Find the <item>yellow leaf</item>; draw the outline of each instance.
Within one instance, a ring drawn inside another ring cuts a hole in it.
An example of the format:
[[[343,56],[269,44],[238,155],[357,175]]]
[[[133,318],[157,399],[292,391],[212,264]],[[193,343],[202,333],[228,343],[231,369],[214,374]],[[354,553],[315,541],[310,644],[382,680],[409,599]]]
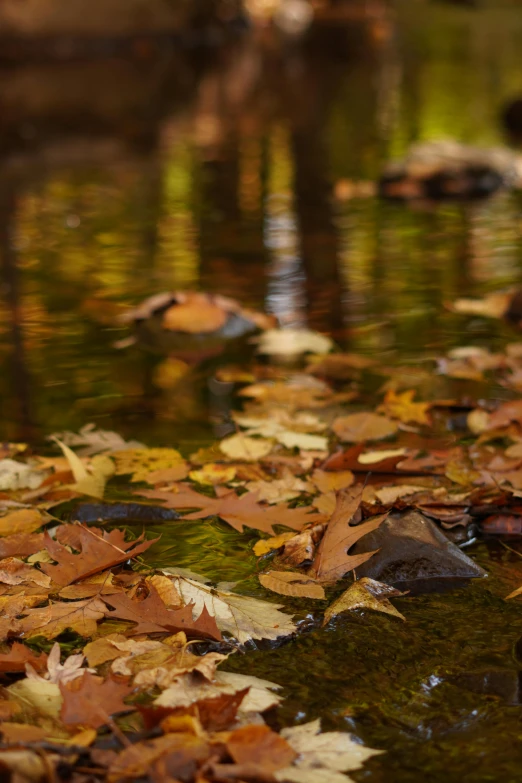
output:
[[[248,461],[255,461],[269,454],[273,446],[273,442],[266,439],[249,437],[241,434],[236,434],[223,440],[219,445],[220,450],[227,456],[233,459]]]
[[[5,536],[20,533],[29,533],[33,532],[43,525],[43,519],[41,513],[36,509],[32,508],[30,509],[22,509],[10,512],[0,518],[0,536]]]
[[[408,390],[401,393],[397,393],[391,388],[386,394],[382,405],[378,407],[378,411],[382,412],[395,419],[397,419],[404,423],[415,423],[428,426],[431,422],[427,412],[430,407],[430,403],[413,401],[415,394],[415,390]]]
[[[295,597],[304,597],[318,599],[325,599],[324,588],[313,579],[305,574],[287,571],[271,571],[259,575],[259,582],[266,588],[283,595]]]
[[[116,463],[116,475],[121,475],[132,474],[132,482],[148,481],[151,473],[165,470],[185,464],[185,460],[177,450],[169,448],[145,448],[110,452],[110,456]]]
[[[287,532],[282,534],[258,541],[253,548],[254,553],[258,558],[282,547],[284,543],[295,536],[295,533],[291,532]]]
[[[225,484],[231,481],[236,477],[237,467],[216,463],[211,463],[203,465],[201,469],[189,472],[189,478],[196,482],[204,485]]]
[[[332,618],[348,610],[361,609],[369,609],[389,614],[405,620],[404,616],[392,605],[387,596],[399,596],[404,594],[390,586],[369,578],[364,577],[350,586],[325,612],[323,625],[327,624]]]

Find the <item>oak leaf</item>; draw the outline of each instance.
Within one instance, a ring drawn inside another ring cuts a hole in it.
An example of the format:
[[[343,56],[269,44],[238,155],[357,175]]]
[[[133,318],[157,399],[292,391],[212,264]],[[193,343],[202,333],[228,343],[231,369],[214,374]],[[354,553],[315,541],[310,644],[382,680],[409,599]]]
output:
[[[99,572],[120,564],[135,556],[144,552],[158,539],[143,541],[143,535],[135,541],[125,542],[122,531],[101,532],[100,530],[81,525],[67,525],[60,529],[63,542],[63,536],[70,535],[67,543],[80,551],[74,555],[63,545],[50,537],[48,533],[44,533],[44,545],[51,556],[58,564],[41,563],[41,568],[55,583],[64,586],[82,580]]]
[[[388,515],[382,515],[363,523],[353,526],[349,525],[357,513],[361,502],[363,489],[361,484],[338,493],[336,506],[333,516],[329,522],[313,564],[313,571],[318,581],[333,582],[341,578],[349,571],[357,567],[370,558],[375,552],[364,553],[353,556],[349,555],[349,550],[357,540],[378,527]]]
[[[101,678],[85,670],[82,677],[77,678],[66,684],[60,683],[60,690],[63,700],[60,716],[65,725],[75,724],[93,728],[97,728],[110,722],[110,717],[114,714],[129,711],[135,708],[125,704],[123,700],[132,690],[128,684],[110,679],[105,681]]]
[[[279,594],[294,597],[321,599],[325,598],[324,588],[313,579],[305,574],[288,571],[276,571],[272,570],[264,574],[259,574],[259,582],[266,588]]]
[[[198,614],[197,619],[193,619],[193,608],[190,603],[181,609],[173,610],[168,609],[153,586],[151,584],[149,595],[141,601],[132,600],[125,594],[118,594],[104,597],[104,601],[114,609],[107,615],[137,623],[133,633],[163,633],[167,632],[175,633],[182,631],[193,638],[202,638],[221,639],[221,635],[214,619],[203,605],[200,610],[194,606],[194,612]]]

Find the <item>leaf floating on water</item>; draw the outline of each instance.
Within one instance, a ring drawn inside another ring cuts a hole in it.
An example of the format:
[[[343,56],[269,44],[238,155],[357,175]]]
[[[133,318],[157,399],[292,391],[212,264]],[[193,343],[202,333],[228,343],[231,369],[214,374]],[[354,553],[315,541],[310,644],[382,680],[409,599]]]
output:
[[[381,515],[358,525],[350,525],[359,509],[362,497],[363,485],[356,486],[342,491],[338,493],[335,511],[328,525],[313,564],[313,572],[318,580],[324,582],[334,582],[367,560],[375,553],[374,551],[351,556],[348,551],[358,540],[379,526],[388,514]]]
[[[334,346],[333,341],[329,338],[316,332],[306,329],[269,329],[256,339],[258,353],[263,354],[285,356],[293,356],[304,353],[325,354],[329,352]]]
[[[161,480],[161,476],[153,476],[160,471],[168,471],[176,468],[179,472],[177,480],[185,477],[189,471],[184,458],[177,450],[170,448],[136,448],[136,449],[112,452],[110,456],[116,463],[116,475],[132,474],[131,482],[146,482],[153,483]]]
[[[221,631],[229,633],[241,643],[256,639],[275,639],[295,633],[296,627],[290,616],[280,611],[280,605],[233,593],[227,590],[211,587],[194,580],[176,576],[176,569],[164,569],[163,572],[173,576],[175,584],[183,598],[186,605],[193,604],[193,613],[198,614],[205,608],[215,620]]]
[[[388,601],[388,596],[400,596],[404,594],[390,586],[369,578],[363,577],[352,585],[326,610],[323,625],[327,624],[332,618],[346,611],[357,609],[368,609],[390,614],[403,620],[407,619]]]
[[[267,455],[272,451],[273,445],[273,441],[260,438],[251,437],[241,434],[237,434],[227,438],[220,442],[219,447],[223,454],[230,458],[235,460],[256,461]]]
[[[333,422],[332,427],[333,431],[341,441],[345,442],[358,443],[370,440],[379,440],[389,437],[397,432],[398,428],[398,424],[387,417],[370,412],[361,412],[339,417]]]
[[[266,588],[279,594],[294,597],[299,597],[317,599],[324,599],[325,595],[324,588],[314,579],[303,573],[299,573],[288,571],[270,571],[263,574],[259,574],[259,582]]]
[[[260,557],[273,551],[279,549],[290,539],[294,538],[295,534],[292,532],[288,532],[265,539],[259,540],[253,547],[254,554],[258,557]]]
[[[351,739],[349,734],[342,732],[332,732],[320,733],[320,720],[318,719],[307,724],[283,729],[281,733],[298,755],[294,765],[275,772],[275,778],[282,783],[348,783],[352,779],[341,773],[359,770],[368,759],[383,752],[366,747]]]

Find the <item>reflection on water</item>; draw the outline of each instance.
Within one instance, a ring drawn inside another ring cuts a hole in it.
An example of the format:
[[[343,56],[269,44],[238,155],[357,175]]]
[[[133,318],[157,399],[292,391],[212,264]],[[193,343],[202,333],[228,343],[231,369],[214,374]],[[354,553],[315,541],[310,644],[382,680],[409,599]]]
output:
[[[280,41],[263,34],[226,48],[212,65],[196,66],[191,62],[112,64],[103,80],[97,63],[95,89],[89,90],[89,65],[20,68],[10,79],[0,75],[7,111],[1,122],[0,241],[5,282],[0,320],[2,438],[18,439],[95,421],[151,442],[176,440],[184,415],[202,415],[194,400],[192,411],[156,385],[158,364],[164,359],[136,348],[117,350],[113,344],[127,334],[115,319],[122,307],[161,290],[198,287],[234,296],[250,306],[264,307],[285,322],[331,332],[341,346],[386,357],[429,354],[474,338],[489,340],[489,333],[461,334],[461,322],[444,312],[444,302],[456,296],[520,281],[521,245],[520,197],[506,193],[479,205],[442,205],[432,210],[418,210],[369,198],[335,201],[333,186],[339,179],[373,180],[384,161],[402,154],[412,140],[446,137],[482,144],[502,143],[497,117],[504,101],[522,91],[522,68],[518,52],[522,21],[516,10],[471,11],[444,5],[399,3],[397,9],[358,21],[319,25],[302,44]]]

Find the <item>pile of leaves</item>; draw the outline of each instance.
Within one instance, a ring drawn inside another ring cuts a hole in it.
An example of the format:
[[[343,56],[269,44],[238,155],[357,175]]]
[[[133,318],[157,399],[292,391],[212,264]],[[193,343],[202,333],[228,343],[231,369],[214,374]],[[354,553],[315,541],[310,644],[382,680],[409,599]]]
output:
[[[321,734],[318,721],[277,732],[266,726],[262,714],[279,704],[278,684],[218,669],[230,654],[260,644],[274,644],[299,632],[299,626],[281,604],[237,592],[229,583],[212,584],[196,573],[175,566],[158,570],[147,564],[147,551],[156,541],[144,534],[132,541],[126,532],[100,521],[94,526],[58,519],[59,507],[73,500],[110,497],[113,484],[154,515],[171,508],[179,515],[169,525],[215,517],[239,533],[256,531],[257,580],[267,593],[316,603],[324,625],[345,611],[374,610],[405,620],[389,599],[399,595],[393,587],[368,579],[341,583],[375,552],[351,552],[353,544],[380,526],[389,513],[415,508],[450,532],[474,525],[489,533],[522,533],[522,403],[518,398],[476,403],[470,395],[423,400],[413,386],[433,388],[433,378],[486,382],[514,397],[522,367],[522,345],[509,345],[502,354],[467,348],[441,359],[425,372],[379,367],[365,356],[330,352],[331,343],[319,335],[264,333],[259,351],[278,360],[246,368],[221,368],[220,377],[235,383],[241,405],[230,414],[234,433],[187,458],[172,448],[150,448],[88,425],[78,433],[56,433],[48,457],[34,455],[24,443],[0,446],[0,670],[2,674],[0,768],[10,770],[20,780],[74,780],[271,781],[342,783],[374,753],[340,732]],[[295,354],[307,354],[308,358],[295,370]],[[378,387],[371,407],[368,389]]]

